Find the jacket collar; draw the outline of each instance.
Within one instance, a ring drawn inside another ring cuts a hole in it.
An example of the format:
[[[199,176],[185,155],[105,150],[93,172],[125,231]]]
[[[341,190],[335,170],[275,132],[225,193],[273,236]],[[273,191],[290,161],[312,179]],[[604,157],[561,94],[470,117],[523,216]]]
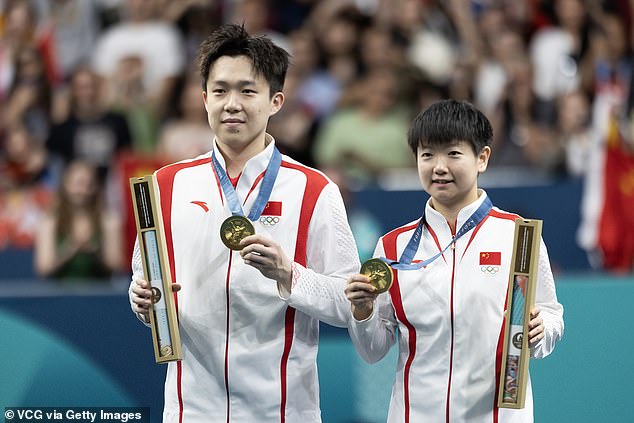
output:
[[[241,194],[240,196],[242,202],[245,199],[242,194],[248,194],[259,175],[263,173],[266,169],[272,156],[275,143],[275,141],[273,137],[267,133],[265,136],[267,145],[264,150],[254,156],[247,161],[241,173],[236,187],[236,191]],[[226,162],[217,145],[215,137],[213,150],[219,163],[226,172]]]
[[[441,233],[445,236],[451,237],[452,236],[449,225],[444,216],[433,208],[431,205],[431,198],[426,202],[425,213],[425,217],[427,222],[437,233]],[[458,215],[456,227],[456,232],[478,208],[484,201],[488,194],[482,189],[478,189],[478,198],[473,202],[461,209]]]

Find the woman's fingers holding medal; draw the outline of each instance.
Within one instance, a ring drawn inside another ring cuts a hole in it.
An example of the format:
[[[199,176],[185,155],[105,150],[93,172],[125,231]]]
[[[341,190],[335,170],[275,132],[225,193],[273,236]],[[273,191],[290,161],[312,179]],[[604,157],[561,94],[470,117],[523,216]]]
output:
[[[368,276],[360,274],[349,276],[348,283],[344,291],[349,301],[354,304],[361,304],[374,301],[378,294],[376,287],[372,285]]]
[[[377,288],[371,284],[370,278],[368,276],[361,274],[349,276],[347,285],[344,291],[346,296],[351,303],[351,308],[354,318],[359,321],[366,319],[372,315],[374,301],[379,293]]]

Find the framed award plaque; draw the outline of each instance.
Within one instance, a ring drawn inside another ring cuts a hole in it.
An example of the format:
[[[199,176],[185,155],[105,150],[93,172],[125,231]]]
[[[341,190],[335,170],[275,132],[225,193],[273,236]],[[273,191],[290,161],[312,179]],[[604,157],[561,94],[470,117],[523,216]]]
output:
[[[542,220],[515,219],[514,243],[509,280],[507,307],[505,314],[502,363],[497,401],[498,407],[519,409],[524,407],[527,384],[530,351],[528,343],[528,324],[530,320],[530,310],[533,306],[535,301],[535,288],[538,271],[538,264],[542,227]]]
[[[162,216],[156,184],[153,176],[149,175],[144,177],[130,178],[130,185],[137,230],[138,240],[142,259],[144,275],[151,287],[152,293],[152,303],[150,309],[150,323],[156,362],[160,363],[181,360],[182,354],[177,315],[174,298],[171,288],[172,280],[165,241]]]

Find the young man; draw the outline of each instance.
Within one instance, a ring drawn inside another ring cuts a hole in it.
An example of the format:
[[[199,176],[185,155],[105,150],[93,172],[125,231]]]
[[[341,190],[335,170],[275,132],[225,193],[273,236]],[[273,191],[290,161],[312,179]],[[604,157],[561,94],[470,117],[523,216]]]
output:
[[[469,103],[447,100],[435,103],[416,117],[409,130],[408,142],[417,159],[419,177],[423,188],[431,197],[425,207],[423,219],[395,229],[381,238],[375,250],[375,257],[383,257],[389,260],[415,263],[432,258],[449,245],[457,233],[457,241],[435,260],[418,269],[394,270],[394,282],[387,295],[378,296],[367,276],[355,275],[349,278],[346,294],[351,303],[353,317],[348,328],[357,350],[367,362],[379,361],[396,341],[398,328],[399,357],[387,422],[532,422],[532,397],[529,380],[525,409],[497,409],[496,392],[502,347],[502,329],[514,235],[514,220],[517,216],[492,207],[486,193],[477,186],[478,175],[486,170],[491,151],[492,128],[486,117]],[[545,245],[541,242],[535,306],[531,311],[529,339],[532,357],[541,358],[550,354],[563,333],[563,308],[557,301],[553,278]],[[495,272],[487,272],[487,266],[480,266],[481,253],[495,252],[500,259]],[[477,224],[461,231],[462,225],[473,217]]]
[[[162,168],[156,172],[173,277],[178,283],[175,287],[184,360],[168,365],[165,387],[164,422],[321,422],[316,362],[319,320],[345,328],[349,319],[349,306],[343,292],[347,276],[358,270],[359,260],[338,187],[321,173],[278,153],[273,138],[265,132],[269,117],[279,111],[284,101],[282,90],[289,55],[265,37],[250,37],[241,26],[229,25],[220,28],[202,43],[199,55],[203,89],[202,96],[215,141],[213,150],[206,155]],[[150,290],[143,277],[137,246],[133,260],[134,275],[130,291],[132,309],[147,323]]]

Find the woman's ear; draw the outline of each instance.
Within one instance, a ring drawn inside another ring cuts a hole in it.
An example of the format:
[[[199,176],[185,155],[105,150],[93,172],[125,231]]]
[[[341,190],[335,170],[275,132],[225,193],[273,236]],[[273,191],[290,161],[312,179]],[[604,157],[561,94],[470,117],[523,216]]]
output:
[[[484,146],[480,151],[478,155],[478,173],[480,174],[486,171],[491,153],[491,148],[488,146]]]

